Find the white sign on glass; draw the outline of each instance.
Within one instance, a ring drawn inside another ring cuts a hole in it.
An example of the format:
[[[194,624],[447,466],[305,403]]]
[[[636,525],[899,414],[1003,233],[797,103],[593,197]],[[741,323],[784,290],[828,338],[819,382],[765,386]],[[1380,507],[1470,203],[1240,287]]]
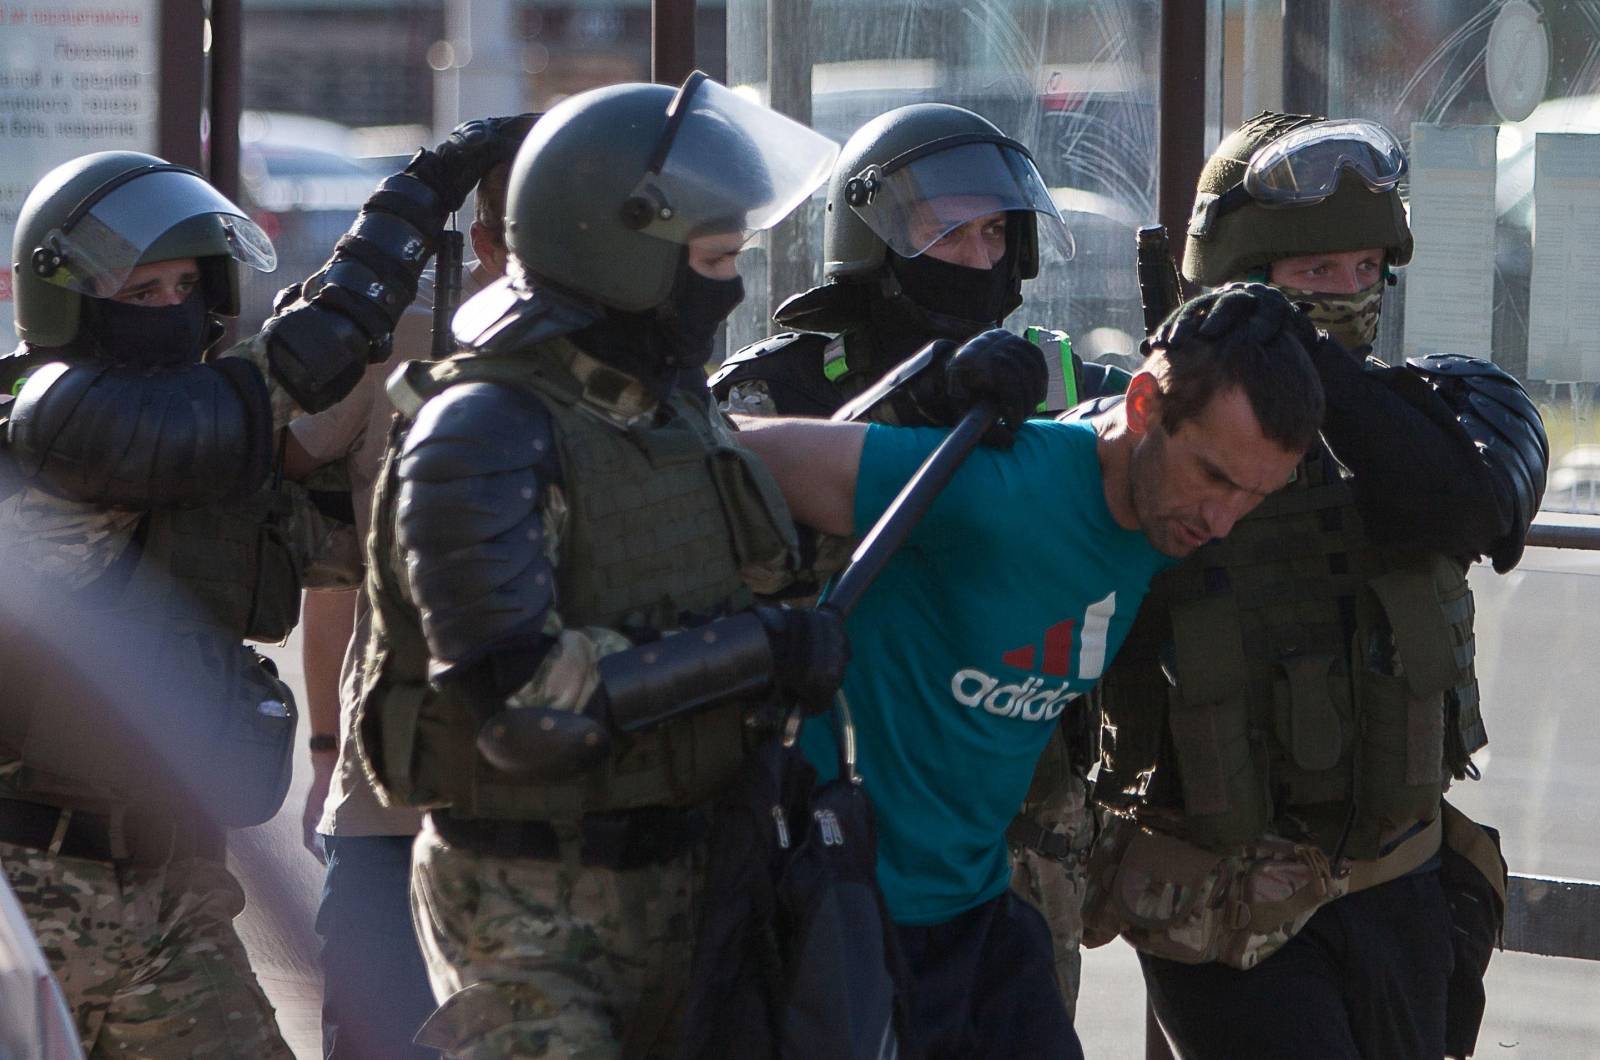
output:
[[[1492,126],[1445,126],[1419,123],[1412,125],[1410,221],[1416,244],[1413,260],[1407,269],[1403,348],[1406,357],[1440,353],[1456,353],[1490,358],[1494,286],[1495,236],[1496,128]]]
[[[31,187],[52,167],[86,153],[108,150],[154,151],[157,140],[158,34],[160,4],[155,0],[123,0],[119,3],[25,2],[0,2],[0,241],[9,259],[18,212]],[[0,273],[0,345],[9,347],[13,314],[12,274],[8,266]]]
[[[1571,133],[1538,133],[1535,140],[1534,237],[1529,305],[1528,377],[1561,382],[1600,382],[1600,299],[1595,296],[1595,277],[1600,274],[1600,135]]]

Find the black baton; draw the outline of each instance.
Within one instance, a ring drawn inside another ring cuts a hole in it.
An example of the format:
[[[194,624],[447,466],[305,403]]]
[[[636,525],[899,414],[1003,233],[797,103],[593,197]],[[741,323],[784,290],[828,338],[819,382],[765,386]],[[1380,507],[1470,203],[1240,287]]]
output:
[[[980,402],[964,414],[951,432],[926,459],[857,546],[848,564],[821,606],[829,607],[847,618],[942,490],[999,416],[999,410],[990,402]]]

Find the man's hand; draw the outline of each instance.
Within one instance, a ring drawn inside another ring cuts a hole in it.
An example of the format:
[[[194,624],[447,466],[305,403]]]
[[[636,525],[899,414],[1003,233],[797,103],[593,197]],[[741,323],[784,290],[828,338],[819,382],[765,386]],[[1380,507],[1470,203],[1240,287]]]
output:
[[[773,679],[782,702],[799,706],[805,715],[812,716],[830,709],[850,658],[850,647],[840,614],[825,606],[803,609],[759,607],[753,609],[767,635],[773,655]]]
[[[1003,329],[991,329],[969,340],[952,355],[945,369],[946,385],[954,411],[959,417],[981,402],[990,402],[1000,410],[999,418],[982,440],[985,445],[1008,449],[1014,442],[1015,432],[1034,412],[1047,395],[1048,371],[1043,354],[1037,346]]]
[[[318,828],[338,759],[337,752],[315,751],[311,753],[313,772],[301,818],[303,844],[307,850],[320,861],[325,861],[325,856],[319,839]]]

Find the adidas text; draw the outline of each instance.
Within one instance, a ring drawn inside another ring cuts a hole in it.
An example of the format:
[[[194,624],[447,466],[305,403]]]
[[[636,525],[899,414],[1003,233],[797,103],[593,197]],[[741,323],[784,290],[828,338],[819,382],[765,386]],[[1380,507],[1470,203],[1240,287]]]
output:
[[[952,677],[951,690],[955,700],[968,707],[979,707],[992,714],[1003,717],[1017,717],[1027,721],[1052,721],[1060,715],[1067,705],[1081,694],[1069,690],[1069,683],[1064,681],[1057,687],[1047,688],[1044,679],[1036,676],[1029,677],[1020,683],[1001,684],[998,679],[980,670],[969,668],[958,672]]]

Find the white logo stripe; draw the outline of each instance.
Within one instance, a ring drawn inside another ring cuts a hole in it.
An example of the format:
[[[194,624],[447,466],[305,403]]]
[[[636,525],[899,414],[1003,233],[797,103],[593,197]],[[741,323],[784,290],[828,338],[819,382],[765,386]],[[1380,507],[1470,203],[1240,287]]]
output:
[[[1080,654],[1078,675],[1082,680],[1095,681],[1101,676],[1106,662],[1107,638],[1110,620],[1116,609],[1116,593],[1112,592],[1105,598],[1089,606],[1085,613],[1080,636]]]

